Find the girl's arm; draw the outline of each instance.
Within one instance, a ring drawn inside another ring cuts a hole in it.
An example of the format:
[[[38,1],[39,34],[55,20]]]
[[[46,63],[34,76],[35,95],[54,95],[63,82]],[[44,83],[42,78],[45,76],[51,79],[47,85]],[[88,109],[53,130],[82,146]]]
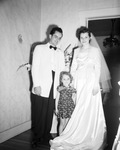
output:
[[[73,93],[72,95],[72,99],[73,99],[75,106],[76,104],[76,100],[77,96],[76,93]]]

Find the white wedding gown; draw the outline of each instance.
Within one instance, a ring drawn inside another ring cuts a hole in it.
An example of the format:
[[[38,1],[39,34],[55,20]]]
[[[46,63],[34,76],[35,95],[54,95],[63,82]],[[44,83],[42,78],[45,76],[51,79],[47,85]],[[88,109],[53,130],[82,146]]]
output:
[[[77,97],[76,106],[71,118],[70,119],[66,127],[60,136],[56,137],[55,139],[50,141],[51,148],[49,149],[54,150],[103,150],[105,137],[106,133],[106,126],[103,109],[101,95],[100,89],[99,88],[99,92],[95,95],[92,94],[93,89],[96,78],[100,76],[100,57],[98,51],[96,51],[96,48],[91,47],[89,53],[79,55],[76,49],[76,54],[74,54],[73,64],[71,70],[75,80],[74,84],[77,91]]]

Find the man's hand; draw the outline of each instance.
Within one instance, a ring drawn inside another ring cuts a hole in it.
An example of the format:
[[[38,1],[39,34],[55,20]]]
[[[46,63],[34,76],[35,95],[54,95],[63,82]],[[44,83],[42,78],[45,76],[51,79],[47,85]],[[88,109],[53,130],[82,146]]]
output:
[[[41,95],[41,87],[39,86],[34,88],[34,93],[39,96]]]

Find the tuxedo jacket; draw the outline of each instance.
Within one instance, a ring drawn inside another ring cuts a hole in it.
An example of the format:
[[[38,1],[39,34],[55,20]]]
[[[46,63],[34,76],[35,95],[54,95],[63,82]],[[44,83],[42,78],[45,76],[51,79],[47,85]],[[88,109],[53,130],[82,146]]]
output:
[[[58,47],[56,51],[53,50],[55,49],[51,49],[49,48],[50,44],[48,42],[47,44],[39,45],[36,46],[34,52],[33,52],[32,69],[32,74],[33,86],[32,91],[35,95],[34,91],[34,87],[40,86],[41,88],[41,96],[44,97],[49,97],[50,90],[52,85],[52,75],[53,65],[54,67],[55,74],[54,81],[54,98],[56,98],[57,88],[57,87],[59,84],[59,76],[61,71],[65,70],[65,63],[64,54]],[[53,57],[53,53],[54,55],[54,60]]]

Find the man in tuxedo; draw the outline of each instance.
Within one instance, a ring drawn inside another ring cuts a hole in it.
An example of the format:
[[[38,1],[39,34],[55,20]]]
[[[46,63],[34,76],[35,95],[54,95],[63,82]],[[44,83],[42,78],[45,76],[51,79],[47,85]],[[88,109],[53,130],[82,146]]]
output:
[[[57,46],[59,42],[63,36],[63,32],[61,28],[57,27],[54,27],[51,31],[49,35],[49,41],[47,44],[37,45],[34,50],[33,54],[32,67],[31,71],[32,75],[33,86],[31,95],[32,101],[34,105],[33,108],[34,126],[33,130],[34,136],[32,143],[32,147],[37,147],[39,143],[42,143],[45,139],[49,141],[51,139],[51,135],[50,132],[52,123],[54,108],[55,110],[55,101],[57,90],[56,92],[57,87],[59,84],[59,75],[61,71],[65,70],[65,63],[64,54]]]

